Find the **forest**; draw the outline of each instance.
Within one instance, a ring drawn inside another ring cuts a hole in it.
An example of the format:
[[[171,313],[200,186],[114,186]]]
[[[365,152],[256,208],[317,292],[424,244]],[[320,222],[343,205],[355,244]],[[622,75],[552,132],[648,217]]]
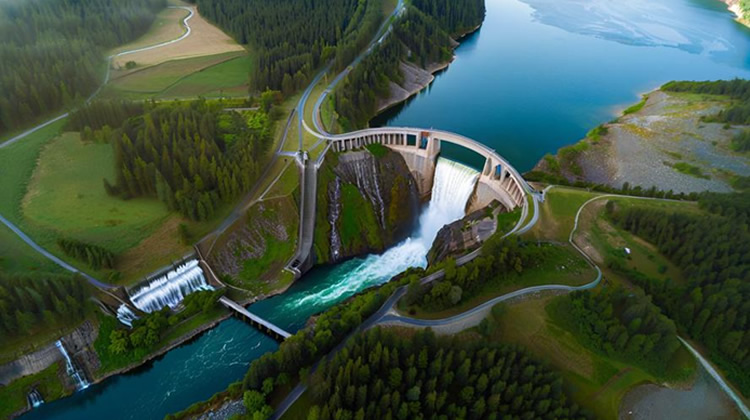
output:
[[[750,395],[750,268],[750,233],[748,229],[748,198],[746,194],[726,195],[723,207],[721,202],[710,205],[705,199],[701,202],[704,208],[714,213],[709,215],[676,212],[640,207],[622,209],[608,205],[609,216],[618,225],[652,243],[682,270],[686,278],[684,282],[655,280],[640,273],[629,273],[634,282],[643,288],[677,325],[679,330],[708,348],[712,358],[738,386],[744,395]]]
[[[57,328],[75,324],[84,318],[86,310],[85,306],[89,296],[85,281],[74,275],[59,275],[40,273],[31,273],[20,275],[14,275],[6,274],[0,271],[0,339],[8,339],[23,335],[33,335],[40,327],[49,328]]]
[[[65,254],[69,256],[85,262],[91,267],[96,270],[103,268],[114,268],[116,257],[112,252],[102,247],[73,239],[65,238],[61,238],[57,240],[58,246],[62,249]]]
[[[138,106],[106,102],[100,107],[89,107],[75,115],[71,123],[76,127],[83,125],[82,137],[106,140],[106,133],[110,133],[115,159],[116,180],[104,180],[104,186],[109,194],[119,196],[125,199],[144,196],[158,198],[171,210],[175,210],[192,220],[203,221],[212,217],[220,203],[228,203],[250,188],[252,182],[256,179],[273,139],[271,112],[260,109],[243,113],[223,111],[221,104],[202,100],[188,102],[144,103],[140,116],[129,116],[138,111]],[[123,125],[115,129],[110,128],[109,123]]]
[[[662,86],[662,90],[673,92],[686,92],[702,94],[719,95],[724,95],[737,100],[737,102],[713,116],[709,116],[704,118],[707,122],[719,122],[731,124],[744,125],[750,124],[750,80],[735,79],[726,81],[722,80],[718,81],[692,82],[693,81],[676,81],[670,82]]]
[[[674,322],[661,313],[660,309],[639,289],[629,290],[615,286],[601,289],[595,292],[587,291],[577,291],[563,298],[556,312],[564,314],[568,321],[568,328],[575,332],[581,341],[598,352],[624,361],[628,363],[641,366],[660,375],[664,374],[674,354],[681,345],[678,339]]]
[[[147,32],[157,12],[166,6],[166,0],[11,0],[0,2],[0,74],[0,135],[22,128],[39,118],[81,102],[95,91],[103,83],[106,50],[128,42]]]
[[[203,16],[214,22],[240,43],[250,47],[255,57],[255,64],[250,70],[250,83],[252,90],[261,91],[267,88],[281,91],[286,95],[307,85],[318,67],[337,57],[337,63],[348,64],[371,39],[383,18],[381,0],[332,0],[324,2],[289,0],[196,0]]]
[[[310,379],[309,391],[314,404],[309,411],[307,420],[353,419],[494,419],[587,418],[586,414],[577,406],[563,390],[563,379],[519,347],[486,343],[457,336],[438,338],[430,329],[410,332],[376,328],[356,336],[329,361],[323,361]]]
[[[478,26],[484,20],[484,0],[465,0],[457,1],[435,0],[421,0],[412,2],[413,6],[407,7],[407,12],[394,22],[392,34],[358,65],[345,79],[334,96],[336,110],[343,128],[363,128],[376,113],[378,99],[387,97],[389,93],[390,82],[403,83],[403,77],[400,67],[402,61],[410,61],[423,68],[429,65],[450,60],[455,42],[450,36],[458,36]]]
[[[516,236],[503,238],[498,233],[488,239],[482,247],[482,255],[467,263],[457,268],[455,260],[449,259],[444,263],[445,277],[441,280],[429,285],[421,285],[418,277],[412,277],[403,302],[407,305],[417,305],[425,309],[436,311],[447,309],[474,296],[480,287],[488,283],[494,283],[501,284],[523,272],[525,268],[539,264],[543,264],[545,257],[545,249],[535,244],[523,241]]]

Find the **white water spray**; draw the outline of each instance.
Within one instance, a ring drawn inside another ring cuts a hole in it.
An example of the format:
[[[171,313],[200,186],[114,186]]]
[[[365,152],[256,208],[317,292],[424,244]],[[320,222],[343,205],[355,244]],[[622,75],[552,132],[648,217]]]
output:
[[[137,308],[145,312],[150,313],[161,309],[166,306],[174,308],[189,294],[199,290],[213,290],[213,287],[208,284],[198,261],[194,259],[180,265],[175,269],[151,281],[147,284],[135,290],[129,292],[130,299]]]
[[[76,385],[76,389],[80,391],[81,390],[86,389],[90,385],[84,375],[81,371],[77,369],[62,342],[59,340],[56,341],[56,345],[64,357],[66,364],[66,370],[68,374],[74,381]]]
[[[118,308],[117,313],[117,319],[126,326],[131,327],[133,322],[138,319],[138,316],[131,310],[129,306],[125,304],[121,304]]]
[[[332,301],[355,293],[365,288],[379,284],[410,267],[425,267],[427,263],[426,257],[439,230],[444,226],[464,216],[466,204],[472,193],[479,173],[473,168],[439,157],[436,167],[430,203],[420,216],[418,229],[413,235],[402,242],[379,255],[370,255],[336,281],[323,289],[316,291],[290,303],[296,307],[304,305]]]

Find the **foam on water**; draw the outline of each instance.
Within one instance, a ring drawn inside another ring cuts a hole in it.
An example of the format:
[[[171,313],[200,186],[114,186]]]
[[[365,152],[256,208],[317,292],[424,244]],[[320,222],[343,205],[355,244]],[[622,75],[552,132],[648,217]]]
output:
[[[316,305],[342,299],[368,287],[380,284],[410,267],[425,267],[427,263],[426,256],[439,230],[444,226],[464,216],[466,203],[473,191],[478,175],[477,171],[467,166],[439,157],[436,167],[430,203],[420,216],[418,228],[414,234],[399,244],[378,255],[370,255],[351,264],[345,263],[341,270],[332,273],[339,278],[319,289],[314,288],[307,294],[298,299],[291,300],[286,304],[291,307],[300,307],[311,304]]]

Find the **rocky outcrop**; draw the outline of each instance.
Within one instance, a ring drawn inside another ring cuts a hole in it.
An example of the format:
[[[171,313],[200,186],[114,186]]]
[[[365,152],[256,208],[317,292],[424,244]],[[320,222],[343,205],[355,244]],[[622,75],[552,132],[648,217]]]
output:
[[[403,158],[398,154],[382,146],[376,145],[368,149],[339,154],[327,159],[319,174],[319,194],[315,243],[317,263],[336,262],[353,256],[382,251],[409,235],[417,219],[419,210],[419,197],[416,184]]]
[[[438,233],[427,256],[428,265],[431,266],[442,261],[451,256],[457,256],[462,255],[475,249],[495,231],[496,226],[495,217],[496,209],[503,210],[502,206],[497,201],[493,201],[490,205],[481,209],[471,212],[463,218],[442,227]]]

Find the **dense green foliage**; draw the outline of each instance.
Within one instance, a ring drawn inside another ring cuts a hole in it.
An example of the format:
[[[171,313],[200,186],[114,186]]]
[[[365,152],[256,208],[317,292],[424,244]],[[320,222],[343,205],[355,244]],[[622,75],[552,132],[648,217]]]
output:
[[[253,361],[243,380],[244,389],[262,391],[264,382],[270,379],[272,384],[279,375],[294,376],[300,373],[301,369],[309,367],[321,357],[329,352],[382,306],[398,287],[404,285],[407,277],[416,273],[423,273],[422,269],[409,269],[402,275],[398,276],[382,286],[366,291],[330,308],[318,316],[313,324],[302,329],[284,341],[276,352],[268,353]]]
[[[37,331],[39,327],[56,328],[74,324],[82,320],[86,311],[85,307],[89,294],[85,286],[85,282],[76,276],[38,273],[22,275],[8,275],[0,272],[0,339],[13,337],[25,334],[29,335]]]
[[[311,378],[309,391],[315,404],[309,411],[308,420],[357,419],[417,419],[586,418],[585,414],[564,394],[562,377],[534,359],[520,348],[504,345],[496,345],[454,337],[438,339],[431,330],[418,331],[411,337],[404,337],[392,331],[378,328],[356,336],[328,362],[322,364]]]
[[[197,4],[203,15],[216,23],[235,38],[239,43],[250,45],[257,61],[251,72],[251,88],[258,91],[269,88],[282,90],[286,95],[305,86],[313,76],[313,72],[322,64],[335,57],[338,63],[348,64],[372,37],[382,19],[381,0],[331,0],[323,2],[288,0],[197,0]]]
[[[745,205],[738,210],[731,206],[723,207],[720,202],[708,208],[723,215],[707,215],[672,213],[657,209],[637,207],[622,209],[610,209],[612,219],[622,227],[655,244],[661,252],[679,266],[687,278],[686,284],[679,284],[669,281],[659,281],[642,276],[631,276],[639,285],[644,288],[677,324],[680,329],[705,345],[711,352],[711,357],[724,369],[745,395],[750,395],[750,266],[750,233],[748,229],[748,196],[738,195],[725,197],[724,204]],[[704,207],[709,200],[703,200]]]
[[[745,152],[750,151],[750,130],[743,130],[732,138],[730,145],[731,149],[738,152]]]
[[[450,36],[461,34],[479,25],[484,17],[484,0],[474,0],[448,1],[444,0],[421,0],[415,2],[393,25],[393,32],[348,75],[334,96],[336,112],[339,114],[341,126],[354,128],[365,126],[377,111],[378,99],[387,97],[389,93],[390,82],[403,83],[403,76],[400,66],[402,61],[409,61],[423,67],[450,59],[454,42]]]
[[[128,118],[143,114],[145,105],[141,102],[134,102],[130,101],[105,99],[106,100],[95,100],[84,105],[71,112],[68,121],[68,129],[74,131],[82,131],[87,128],[94,130],[99,130],[106,126],[112,127],[120,127]]]
[[[482,247],[482,254],[470,262],[458,267],[453,259],[447,260],[445,264],[445,275],[442,280],[424,286],[420,285],[418,279],[412,277],[405,301],[407,305],[417,304],[424,308],[437,311],[451,307],[473,296],[485,283],[492,282],[501,284],[513,276],[522,273],[525,267],[542,262],[544,258],[544,248],[522,241],[516,236],[504,238],[497,234],[489,238]]]
[[[603,288],[597,292],[582,291],[573,293],[560,302],[561,307],[556,308],[559,313],[564,313],[570,327],[583,343],[597,351],[613,358],[621,359],[631,364],[639,365],[659,375],[664,374],[671,359],[680,346],[674,322],[661,313],[660,309],[640,289],[628,290],[621,287]]]
[[[134,39],[146,31],[153,21],[155,13],[167,4],[164,0],[9,0],[0,3],[0,93],[0,134],[22,127],[39,117],[81,101],[96,90],[103,78],[104,55],[106,50]]]
[[[258,176],[262,161],[273,140],[271,117],[261,110],[245,113],[223,112],[219,104],[202,101],[151,104],[142,116],[128,119],[120,129],[114,131],[112,142],[115,154],[116,178],[113,186],[105,179],[105,186],[109,193],[121,195],[126,198],[143,196],[158,197],[171,210],[176,210],[194,220],[202,221],[212,217],[219,203],[228,203],[250,187],[254,179]]]
[[[215,291],[198,291],[186,296],[182,302],[183,310],[173,315],[167,306],[160,311],[148,314],[133,322],[133,328],[129,329],[120,324],[113,316],[99,316],[99,333],[94,343],[94,347],[101,362],[101,371],[106,372],[121,368],[133,363],[138,363],[164,345],[170,337],[174,338],[175,330],[181,331],[178,335],[184,334],[194,330],[199,326],[216,316],[219,309],[217,302],[224,290]]]
[[[73,239],[65,238],[61,238],[57,240],[58,246],[62,249],[65,254],[78,260],[86,262],[89,266],[96,270],[104,268],[112,269],[115,263],[115,255],[110,251],[102,247]]]
[[[725,95],[738,101],[726,109],[721,111],[717,115],[706,118],[709,121],[743,125],[750,124],[750,80],[735,79],[727,81],[717,81],[695,82],[688,81],[672,82],[665,84],[662,88],[662,90],[674,92],[686,92],[702,94],[721,95]]]

